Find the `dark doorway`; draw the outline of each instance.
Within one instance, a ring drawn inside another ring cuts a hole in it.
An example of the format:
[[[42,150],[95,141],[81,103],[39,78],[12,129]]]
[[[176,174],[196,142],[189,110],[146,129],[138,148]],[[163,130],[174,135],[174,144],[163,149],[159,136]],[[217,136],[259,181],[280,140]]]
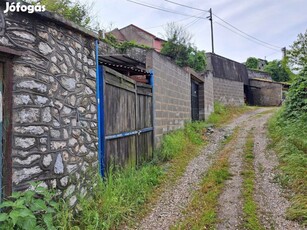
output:
[[[196,81],[192,80],[191,81],[191,103],[192,119],[193,121],[198,120],[199,120],[199,85]]]

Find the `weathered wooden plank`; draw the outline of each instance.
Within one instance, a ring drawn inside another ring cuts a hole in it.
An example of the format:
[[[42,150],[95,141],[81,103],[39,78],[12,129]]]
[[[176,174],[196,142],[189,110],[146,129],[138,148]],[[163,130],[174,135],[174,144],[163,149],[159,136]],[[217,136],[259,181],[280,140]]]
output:
[[[136,82],[123,76],[115,71],[111,70],[112,71],[107,70],[106,74],[105,93],[104,97],[105,101],[105,132],[107,136],[110,135],[138,130],[145,128],[152,127],[152,87],[148,85],[136,83]],[[118,167],[135,166],[136,164],[140,164],[152,157],[152,140],[153,132],[143,133],[139,135],[124,137],[106,141],[105,156],[106,168],[113,167]]]

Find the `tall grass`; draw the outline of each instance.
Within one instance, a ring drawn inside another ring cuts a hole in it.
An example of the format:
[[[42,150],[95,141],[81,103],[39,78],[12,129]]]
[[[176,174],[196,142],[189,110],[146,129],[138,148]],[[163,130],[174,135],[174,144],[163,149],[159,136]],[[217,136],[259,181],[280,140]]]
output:
[[[234,118],[242,113],[252,109],[256,107],[240,106],[226,106],[218,102],[215,102],[214,105],[214,113],[210,115],[207,122],[218,126],[223,124]]]
[[[163,190],[162,188],[174,183],[184,172],[189,162],[198,154],[200,149],[205,142],[204,134],[208,123],[203,121],[199,122],[190,122],[185,124],[184,128],[172,132],[164,136],[161,143],[161,147],[155,151],[155,156],[152,162],[143,165],[137,169],[130,168],[121,171],[111,172],[103,182],[99,177],[93,178],[92,183],[96,185],[87,197],[81,198],[78,206],[79,212],[74,216],[65,207],[58,217],[58,221],[62,229],[120,229],[125,225],[133,225],[134,221],[141,215],[146,215],[147,205],[154,201]],[[232,107],[225,107],[225,113],[219,115],[221,120],[215,122],[216,125],[220,121],[225,121],[230,118],[226,112]]]
[[[217,224],[218,220],[217,214],[218,200],[219,195],[222,193],[224,185],[226,180],[230,178],[229,167],[229,162],[228,160],[229,156],[233,150],[234,144],[238,134],[238,129],[236,129],[234,133],[225,140],[223,144],[219,155],[207,172],[201,181],[199,190],[194,192],[192,200],[184,211],[185,218],[173,225],[170,229],[183,229],[181,230],[190,229],[215,229],[215,225]]]
[[[282,116],[283,112],[281,109],[269,122],[269,129],[270,135],[273,141],[272,144],[280,158],[280,168],[282,172],[278,178],[281,184],[289,189],[293,192],[291,199],[292,204],[288,211],[287,215],[289,219],[296,220],[307,226],[307,115],[301,117],[296,119],[287,120]]]
[[[167,161],[173,158],[177,155],[184,151],[185,148],[190,144],[194,145],[199,146],[204,143],[204,130],[209,125],[205,122],[198,121],[200,122],[190,122],[186,124],[185,125],[184,129],[181,129],[168,134],[163,137],[161,149],[158,152],[159,159],[163,161]]]

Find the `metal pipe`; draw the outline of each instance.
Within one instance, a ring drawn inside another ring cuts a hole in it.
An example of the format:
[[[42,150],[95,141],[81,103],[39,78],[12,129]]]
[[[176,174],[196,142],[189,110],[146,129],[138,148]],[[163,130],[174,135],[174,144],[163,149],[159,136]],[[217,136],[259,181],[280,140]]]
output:
[[[135,135],[147,132],[153,131],[153,127],[149,127],[151,128],[146,128],[139,130],[127,132],[120,133],[112,135],[106,136],[105,138],[106,140],[110,140],[124,137]]]

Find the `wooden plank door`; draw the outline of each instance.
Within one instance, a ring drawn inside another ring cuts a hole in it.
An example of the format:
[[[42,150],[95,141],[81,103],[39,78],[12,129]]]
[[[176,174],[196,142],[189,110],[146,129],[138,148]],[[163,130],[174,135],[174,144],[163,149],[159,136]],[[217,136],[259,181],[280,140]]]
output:
[[[199,84],[196,82],[192,80],[191,83],[191,104],[192,118],[193,122],[195,120],[199,120]]]

